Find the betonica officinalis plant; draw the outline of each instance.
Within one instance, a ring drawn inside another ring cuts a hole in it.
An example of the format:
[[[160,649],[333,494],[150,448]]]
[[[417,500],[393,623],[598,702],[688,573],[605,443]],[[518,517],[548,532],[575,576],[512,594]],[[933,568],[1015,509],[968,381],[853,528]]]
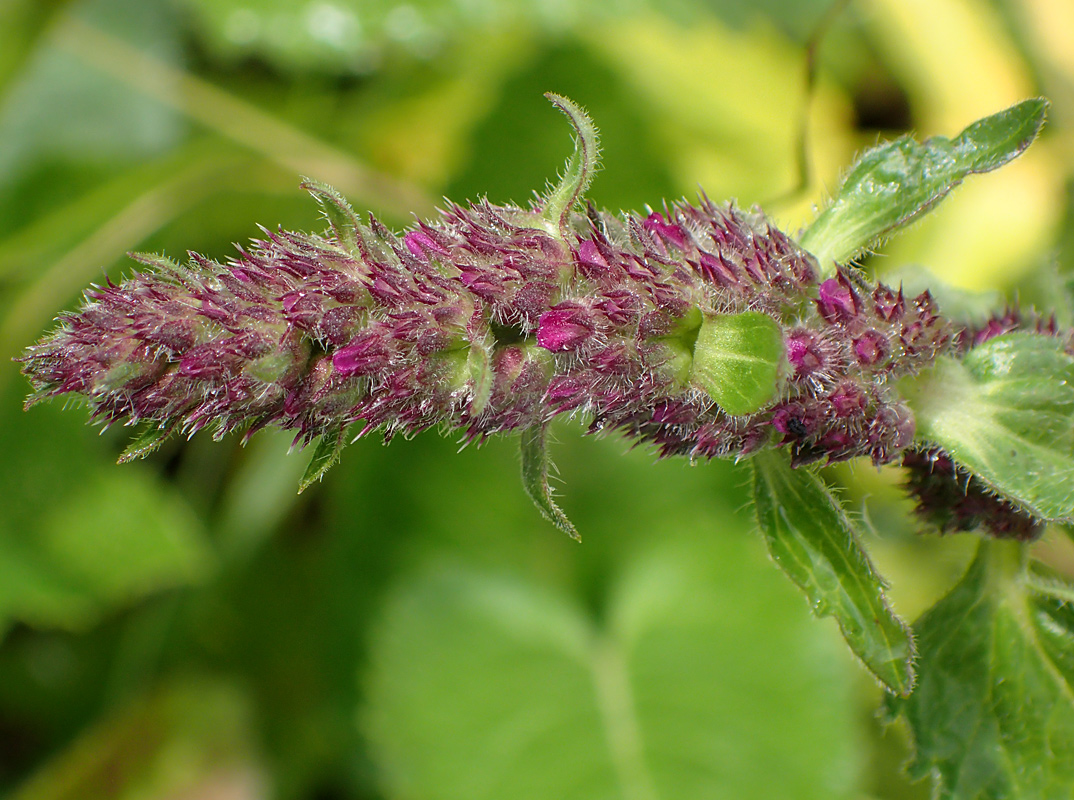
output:
[[[887,691],[886,714],[907,719],[915,742],[914,776],[932,775],[941,797],[1074,797],[1074,587],[1028,559],[1027,548],[1050,525],[1074,522],[1074,339],[1047,313],[1006,306],[976,319],[948,313],[928,291],[913,293],[873,280],[855,265],[861,256],[934,207],[965,177],[999,168],[1029,147],[1044,122],[1047,102],[1032,99],[973,123],[953,138],[901,139],[865,151],[812,223],[802,231],[781,231],[758,210],[701,197],[640,212],[610,213],[587,202],[584,194],[598,167],[598,132],[585,112],[567,98],[549,94],[574,129],[574,150],[559,180],[529,206],[447,203],[437,217],[398,233],[354,211],[337,191],[313,180],[303,182],[328,219],[323,235],[271,230],[225,264],[195,254],[184,264],[161,255],[135,255],[143,270],[125,281],[90,288],[83,306],[19,359],[34,389],[28,405],[60,395],[83,398],[97,421],[140,428],[121,461],[144,457],[173,435],[254,433],[270,425],[293,431],[295,444],[313,450],[300,490],[319,480],[353,440],[375,432],[407,436],[431,428],[461,432],[465,443],[509,433],[520,439],[523,486],[546,518],[574,538],[579,533],[550,496],[546,428],[559,414],[582,418],[592,433],[617,431],[669,458],[732,458],[750,465],[756,522],[773,559],[804,593],[817,616],[834,616],[850,648]],[[910,629],[892,610],[856,525],[815,468],[852,459],[900,466],[923,529],[980,536],[978,555],[960,583]]]

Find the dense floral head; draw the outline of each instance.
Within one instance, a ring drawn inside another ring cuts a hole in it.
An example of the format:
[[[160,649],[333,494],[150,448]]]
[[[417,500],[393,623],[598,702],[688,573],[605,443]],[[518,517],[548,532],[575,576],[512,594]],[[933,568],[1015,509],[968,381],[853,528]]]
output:
[[[997,538],[1033,541],[1044,533],[1044,523],[998,495],[966,470],[956,465],[949,455],[935,447],[907,452],[902,463],[906,470],[906,487],[916,502],[916,513],[932,528],[942,533],[982,530]]]
[[[879,462],[890,460],[911,442],[914,419],[889,390],[890,379],[929,363],[949,337],[927,294],[908,301],[897,291],[862,284],[845,272],[818,284],[816,262],[757,212],[745,213],[731,206],[678,204],[646,215],[572,214],[564,230],[544,228],[542,209],[492,205],[450,206],[437,220],[394,235],[374,220],[361,224],[332,191],[311,184],[311,191],[333,213],[353,220],[323,236],[273,232],[224,265],[195,255],[184,267],[156,255],[137,257],[149,268],[121,284],[93,288],[82,311],[64,317],[60,328],[22,357],[38,398],[70,393],[86,397],[98,418],[191,433],[208,426],[220,434],[275,425],[294,430],[301,441],[357,424],[357,432],[412,433],[436,425],[463,428],[469,438],[541,424],[560,412],[586,415],[593,431],[617,428],[656,444],[662,453],[705,457],[743,454],[775,440],[792,445],[797,461],[867,455]],[[722,398],[735,373],[706,384],[704,372],[724,351],[698,352],[715,322],[747,314],[766,315],[778,341],[775,366],[757,401],[742,407]]]
[[[679,203],[640,215],[572,211],[593,171],[596,142],[590,123],[570,102],[555,99],[577,126],[576,151],[560,184],[533,206],[449,205],[436,220],[394,234],[373,218],[363,223],[333,189],[307,182],[332,224],[325,236],[272,232],[224,264],[194,254],[185,266],[159,256],[135,256],[147,268],[121,284],[93,288],[83,308],[21,358],[37,399],[68,393],[86,397],[96,417],[106,422],[145,423],[156,433],[254,431],[271,424],[295,431],[299,442],[374,431],[413,433],[435,425],[462,429],[468,438],[543,425],[556,414],[584,415],[593,431],[617,429],[656,445],[661,453],[706,457],[746,454],[768,444],[788,444],[798,462],[866,455],[879,464],[896,458],[913,440],[913,416],[891,389],[892,378],[926,367],[951,337],[927,293],[913,299],[840,270],[821,282],[817,262],[763,216],[727,205]]]

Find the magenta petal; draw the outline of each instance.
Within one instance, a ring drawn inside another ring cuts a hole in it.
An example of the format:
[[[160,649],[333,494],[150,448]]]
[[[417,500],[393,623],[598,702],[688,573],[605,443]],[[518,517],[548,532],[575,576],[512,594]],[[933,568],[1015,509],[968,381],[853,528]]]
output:
[[[537,340],[538,345],[553,352],[568,352],[578,349],[592,334],[593,330],[584,309],[577,308],[552,309],[541,315],[538,323]]]

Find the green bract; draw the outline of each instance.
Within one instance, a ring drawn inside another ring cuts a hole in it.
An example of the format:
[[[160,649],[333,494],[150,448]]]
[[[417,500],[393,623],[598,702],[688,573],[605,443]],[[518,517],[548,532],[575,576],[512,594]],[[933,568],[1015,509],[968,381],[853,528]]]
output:
[[[845,177],[837,194],[801,237],[800,245],[816,255],[823,271],[852,260],[888,234],[904,226],[933,207],[968,175],[994,170],[1018,156],[1031,144],[1043,124],[1048,102],[1039,98],[1022,102],[1004,111],[975,122],[952,140],[938,135],[920,144],[907,136],[867,151]]]
[[[973,350],[963,359],[941,358],[934,370],[902,385],[917,419],[918,437],[943,448],[961,465],[982,479],[987,485],[1041,519],[1066,520],[1074,518],[1074,358],[1064,352],[1063,344],[1058,338],[1026,333],[1011,333],[991,340]]]
[[[704,391],[729,415],[742,415],[758,411],[773,399],[778,390],[780,369],[784,359],[783,335],[779,324],[769,316],[758,312],[744,312],[739,314],[711,316],[703,320],[695,344],[690,374],[690,381]]]
[[[574,539],[580,541],[580,536],[576,528],[554,501],[548,481],[549,462],[546,445],[546,425],[542,425],[522,430],[520,434],[520,447],[522,466],[522,478],[524,490],[547,520]]]

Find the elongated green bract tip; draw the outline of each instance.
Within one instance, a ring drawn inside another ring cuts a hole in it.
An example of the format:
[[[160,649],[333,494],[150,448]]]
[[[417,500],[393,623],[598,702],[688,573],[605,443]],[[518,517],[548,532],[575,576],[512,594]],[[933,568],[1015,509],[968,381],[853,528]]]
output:
[[[565,232],[570,212],[587,190],[599,163],[599,141],[597,129],[592,120],[584,110],[568,98],[549,92],[544,95],[568,117],[575,131],[575,146],[573,154],[568,161],[561,179],[544,200],[542,216],[557,227],[560,232]]]

